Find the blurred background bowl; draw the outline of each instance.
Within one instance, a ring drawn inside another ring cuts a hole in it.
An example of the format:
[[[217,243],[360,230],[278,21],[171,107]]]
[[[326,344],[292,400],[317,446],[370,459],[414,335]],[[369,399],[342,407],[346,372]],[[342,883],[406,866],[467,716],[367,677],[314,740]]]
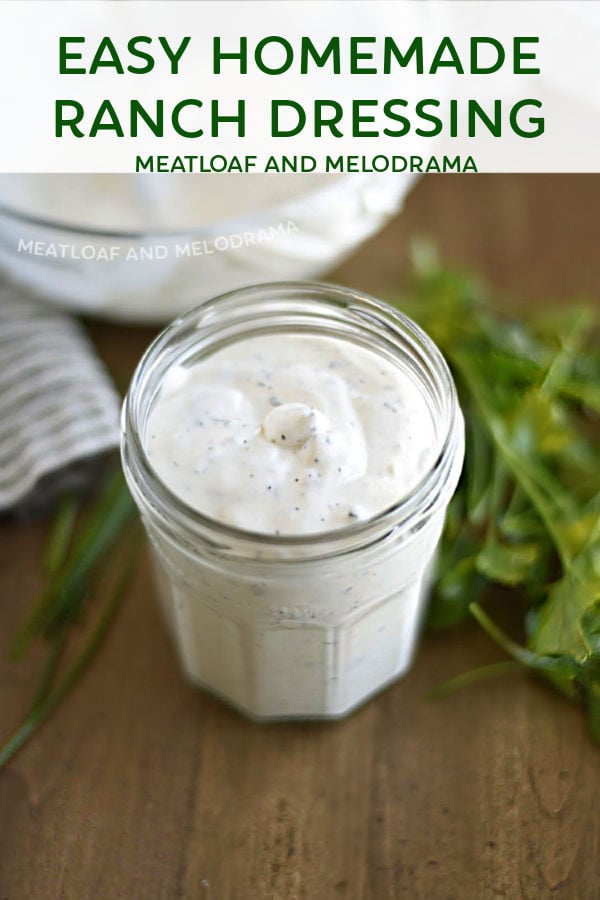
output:
[[[105,318],[147,323],[167,321],[209,297],[249,284],[275,280],[309,279],[320,276],[339,262],[397,212],[413,180],[411,175],[349,175],[315,176],[306,181],[306,190],[299,194],[296,180],[291,197],[280,196],[273,202],[255,203],[256,212],[241,203],[243,211],[197,227],[153,229],[105,226],[105,209],[101,230],[73,223],[72,196],[56,200],[56,217],[48,212],[48,197],[42,216],[33,211],[31,202],[21,204],[6,188],[25,176],[4,176],[4,187],[0,191],[0,271],[33,294],[66,309]],[[86,197],[84,186],[79,193],[80,208],[88,210],[95,197]],[[186,176],[188,189],[199,187],[198,176]],[[80,176],[33,176],[39,178],[76,178]],[[257,178],[253,175],[236,175],[236,179]]]

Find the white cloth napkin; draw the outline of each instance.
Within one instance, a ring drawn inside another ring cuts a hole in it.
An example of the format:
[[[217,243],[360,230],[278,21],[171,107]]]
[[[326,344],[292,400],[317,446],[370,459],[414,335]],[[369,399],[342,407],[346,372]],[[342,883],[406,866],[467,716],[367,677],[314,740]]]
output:
[[[0,511],[37,505],[43,498],[56,493],[59,486],[81,482],[86,467],[101,453],[117,446],[119,439],[119,398],[83,329],[76,321],[34,301],[12,286],[0,286]]]

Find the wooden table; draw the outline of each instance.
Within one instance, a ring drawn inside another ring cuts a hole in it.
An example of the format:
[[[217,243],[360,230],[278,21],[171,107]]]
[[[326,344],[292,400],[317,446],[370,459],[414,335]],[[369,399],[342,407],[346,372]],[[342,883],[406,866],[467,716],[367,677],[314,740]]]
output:
[[[589,742],[580,712],[537,681],[517,675],[473,687],[436,702],[424,699],[428,688],[465,669],[498,658],[498,651],[473,624],[446,635],[426,636],[412,673],[348,720],[335,724],[254,725],[183,682],[155,607],[150,572],[145,564],[98,659],[58,713],[0,777],[0,900],[269,900],[273,898],[475,900],[497,898],[600,898],[600,750]],[[600,177],[427,176],[412,193],[402,214],[333,275],[335,279],[376,293],[388,290],[404,277],[408,238],[420,232],[434,236],[448,261],[473,266],[512,294],[514,304],[584,293],[600,298]],[[15,665],[6,661],[6,647],[20,617],[40,586],[39,558],[46,527],[4,525],[0,532],[0,735],[13,726],[31,687],[36,662]],[[131,370],[150,332],[96,325],[92,329],[107,359],[121,372]]]

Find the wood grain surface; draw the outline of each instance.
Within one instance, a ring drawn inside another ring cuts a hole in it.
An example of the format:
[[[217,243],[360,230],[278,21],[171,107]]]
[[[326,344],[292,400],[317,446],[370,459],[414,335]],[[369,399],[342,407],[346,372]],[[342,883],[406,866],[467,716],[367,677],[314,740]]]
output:
[[[393,900],[482,900],[504,898],[596,900],[600,895],[600,750],[589,741],[580,712],[533,679],[516,675],[478,685],[435,702],[424,698],[429,688],[456,673],[499,657],[498,651],[473,624],[447,634],[426,636],[411,674],[347,720],[333,724],[255,725],[183,682],[157,611],[149,569],[144,564],[102,651],[66,703],[0,777],[0,900],[297,900]],[[506,302],[515,306],[584,294],[600,299],[600,176],[426,176],[408,198],[403,213],[334,273],[333,279],[379,294],[388,293],[405,277],[407,243],[416,233],[434,236],[447,261],[475,268],[508,293]],[[6,658],[11,635],[41,583],[39,564],[45,524],[0,526],[0,736],[14,725],[34,682],[36,659],[16,665]],[[91,331],[115,372],[126,378],[150,336],[150,331],[94,324]]]

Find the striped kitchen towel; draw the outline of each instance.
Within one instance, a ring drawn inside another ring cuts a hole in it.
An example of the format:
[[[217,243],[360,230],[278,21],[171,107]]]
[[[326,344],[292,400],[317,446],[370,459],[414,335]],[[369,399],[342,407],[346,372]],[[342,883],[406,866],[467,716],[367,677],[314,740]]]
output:
[[[83,329],[76,321],[32,300],[13,287],[0,287],[0,511],[30,509],[47,503],[64,489],[77,487],[89,479],[90,466],[95,467],[98,455],[117,446],[119,439],[119,398]]]

